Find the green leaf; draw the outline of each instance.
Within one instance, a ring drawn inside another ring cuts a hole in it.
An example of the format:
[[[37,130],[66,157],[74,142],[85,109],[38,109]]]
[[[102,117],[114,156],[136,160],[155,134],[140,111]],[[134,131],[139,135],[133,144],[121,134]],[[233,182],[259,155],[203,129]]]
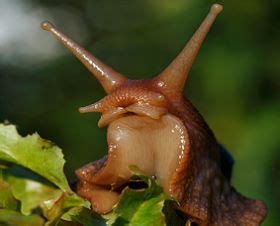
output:
[[[66,192],[71,192],[69,185],[63,171],[65,161],[61,149],[56,146],[50,142],[41,138],[38,134],[29,135],[25,137],[21,137],[17,132],[16,128],[12,125],[8,125],[0,124],[0,160],[4,160],[6,161],[15,163],[25,167],[35,172],[44,177],[56,185],[61,189]]]
[[[44,222],[44,220],[40,217],[36,215],[32,215],[28,216],[23,215],[18,212],[12,210],[4,209],[0,209],[0,225],[11,226],[43,226]]]
[[[49,202],[51,200],[56,200],[62,195],[62,191],[35,181],[27,179],[19,178],[12,176],[11,175],[8,179],[9,184],[12,186],[12,192],[15,198],[21,201],[21,211],[24,215],[28,215],[31,214],[32,210],[43,205],[45,202]]]
[[[137,226],[148,225],[152,225],[157,226],[166,225],[165,223],[165,219],[162,212],[163,204],[164,206],[164,201],[166,198],[165,194],[161,193],[163,194],[161,194],[154,198],[152,198],[142,203],[141,205],[135,213],[132,218],[130,222],[130,225]]]
[[[140,226],[148,226],[152,225],[157,226],[165,226],[165,218],[162,212],[165,200],[169,198],[164,194],[162,188],[157,184],[155,180],[145,176],[135,167],[129,168],[135,173],[138,178],[144,181],[148,184],[148,187],[143,189],[137,189],[125,188],[122,193],[121,199],[111,214],[107,216],[108,221],[107,222],[108,225],[117,226],[121,225],[123,226],[127,225],[134,226],[142,225]]]
[[[77,207],[89,209],[90,208],[90,204],[86,201],[75,194],[74,193],[70,194],[63,193],[57,200],[51,200],[50,202],[46,202],[44,207],[43,207],[45,215],[50,221],[45,224],[50,226],[57,225],[63,220],[67,221],[71,221],[71,212]]]
[[[17,210],[19,205],[18,201],[15,199],[13,195],[11,190],[11,186],[0,178],[0,209],[4,209]]]
[[[107,225],[105,220],[100,216],[94,213],[89,209],[87,209],[83,207],[77,207],[73,208],[65,214],[63,215],[62,219],[68,221],[72,221],[77,222],[84,226],[93,226],[91,225],[98,226],[105,226]]]

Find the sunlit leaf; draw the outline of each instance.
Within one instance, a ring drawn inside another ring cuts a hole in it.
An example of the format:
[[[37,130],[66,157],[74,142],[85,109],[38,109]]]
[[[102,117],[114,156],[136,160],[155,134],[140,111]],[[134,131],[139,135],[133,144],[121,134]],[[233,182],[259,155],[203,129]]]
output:
[[[0,159],[15,163],[25,167],[35,172],[44,177],[56,185],[64,191],[71,192],[69,185],[63,171],[65,161],[61,149],[56,146],[50,142],[42,139],[38,134],[29,135],[25,137],[21,137],[17,132],[16,128],[12,125],[8,125],[0,124]]]
[[[64,193],[56,200],[54,200],[46,201],[44,207],[43,207],[45,215],[49,220],[48,224],[46,225],[51,226],[56,225],[63,220],[67,221],[71,221],[71,215],[72,209],[74,209],[78,207],[88,209],[90,208],[89,203],[75,194],[74,193],[70,194],[66,194]]]
[[[62,191],[58,189],[53,188],[38,182],[27,179],[19,178],[11,176],[7,179],[12,188],[12,192],[15,198],[21,201],[21,212],[25,215],[29,215],[33,209],[34,209],[43,205],[43,203],[49,200],[57,199],[62,193]]]
[[[44,220],[40,217],[36,215],[31,215],[27,216],[23,215],[18,212],[11,210],[4,209],[0,209],[0,225],[11,226],[41,226],[44,224]]]
[[[93,213],[92,211],[86,208],[82,207],[76,207],[74,208],[73,208],[65,214],[63,215],[62,219],[70,222],[71,221],[77,222],[83,225],[84,226],[93,226],[91,225],[98,226],[105,226],[107,225],[105,219],[98,215]]]
[[[11,190],[11,186],[0,178],[0,209],[4,209],[17,210],[19,205],[18,201],[15,199],[13,195]]]
[[[148,184],[147,188],[136,189],[126,188],[123,190],[121,198],[119,202],[112,212],[109,216],[108,225],[116,226],[119,225],[124,225],[139,226],[137,225],[146,226],[154,225],[157,226],[161,226],[165,225],[165,218],[162,212],[165,200],[169,198],[164,194],[162,188],[152,179],[143,175],[138,169],[134,167],[129,167],[136,175],[140,179],[144,181]]]
[[[157,226],[166,225],[164,215],[163,216],[162,210],[166,196],[163,193],[154,198],[152,198],[142,203],[140,207],[138,209],[134,214],[130,222],[131,225],[136,226],[147,225],[152,225]]]

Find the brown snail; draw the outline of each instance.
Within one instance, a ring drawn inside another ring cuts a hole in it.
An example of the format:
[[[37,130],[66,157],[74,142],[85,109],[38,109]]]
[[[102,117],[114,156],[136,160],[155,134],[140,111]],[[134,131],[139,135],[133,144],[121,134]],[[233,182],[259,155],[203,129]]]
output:
[[[42,23],[42,28],[49,31],[73,53],[89,70],[99,81],[108,95],[96,103],[80,109],[80,112],[101,112],[102,116],[98,123],[99,127],[108,126],[107,138],[108,144],[108,155],[102,159],[89,164],[76,171],[79,181],[78,194],[91,202],[93,210],[99,213],[105,213],[110,211],[119,198],[119,188],[128,182],[131,176],[129,165],[137,165],[145,174],[156,177],[166,193],[178,201],[178,208],[199,225],[260,225],[264,218],[267,211],[265,206],[261,201],[249,199],[241,195],[231,187],[228,177],[222,170],[222,163],[221,148],[207,124],[199,113],[183,95],[184,86],[189,72],[201,45],[216,17],[222,10],[222,5],[214,4],[206,18],[178,56],[173,60],[167,68],[156,77],[146,80],[130,80],[106,65],[59,31],[48,22]]]

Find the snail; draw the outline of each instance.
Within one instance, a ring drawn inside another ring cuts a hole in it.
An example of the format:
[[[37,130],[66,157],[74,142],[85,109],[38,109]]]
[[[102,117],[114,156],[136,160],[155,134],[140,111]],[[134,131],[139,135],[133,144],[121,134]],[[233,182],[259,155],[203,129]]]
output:
[[[65,35],[49,22],[45,22],[41,25],[43,29],[49,31],[75,55],[99,81],[108,95],[96,103],[79,109],[81,113],[92,112],[98,112],[102,114],[97,126],[102,127],[107,126],[108,155],[101,159],[85,166],[75,171],[79,181],[77,192],[81,196],[91,202],[93,211],[103,214],[109,212],[118,201],[120,197],[120,188],[128,182],[132,175],[129,169],[129,165],[136,165],[147,175],[156,177],[165,192],[171,197],[178,201],[178,209],[199,225],[237,225],[241,226],[260,225],[265,217],[267,211],[264,203],[258,200],[252,200],[241,195],[230,185],[229,176],[223,169],[223,151],[213,133],[197,110],[183,94],[184,87],[191,67],[210,28],[223,7],[218,4],[213,4],[208,14],[200,26],[180,53],[160,74],[151,79],[143,80],[131,80],[109,67]]]

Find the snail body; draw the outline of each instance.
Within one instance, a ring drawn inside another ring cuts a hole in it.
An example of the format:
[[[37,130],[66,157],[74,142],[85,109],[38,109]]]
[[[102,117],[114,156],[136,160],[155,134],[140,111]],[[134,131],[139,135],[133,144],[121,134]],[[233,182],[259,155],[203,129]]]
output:
[[[171,62],[167,68],[154,78],[146,80],[130,80],[103,63],[47,22],[42,24],[43,29],[48,30],[74,54],[92,73],[99,81],[108,95],[96,103],[80,108],[80,112],[101,112],[102,116],[98,123],[99,127],[108,126],[107,138],[108,146],[108,155],[77,170],[76,173],[79,179],[78,194],[91,202],[93,210],[99,213],[108,213],[118,200],[120,195],[118,189],[129,181],[131,174],[128,167],[135,164],[147,175],[156,176],[166,193],[173,198],[180,204],[176,207],[199,225],[253,225],[260,225],[266,214],[266,207],[261,201],[249,199],[241,195],[231,187],[228,174],[223,171],[223,149],[218,143],[213,133],[197,110],[183,94],[184,87],[189,71],[208,32],[216,17],[222,10],[222,5],[214,4],[211,8],[209,13],[193,36],[178,56]]]

